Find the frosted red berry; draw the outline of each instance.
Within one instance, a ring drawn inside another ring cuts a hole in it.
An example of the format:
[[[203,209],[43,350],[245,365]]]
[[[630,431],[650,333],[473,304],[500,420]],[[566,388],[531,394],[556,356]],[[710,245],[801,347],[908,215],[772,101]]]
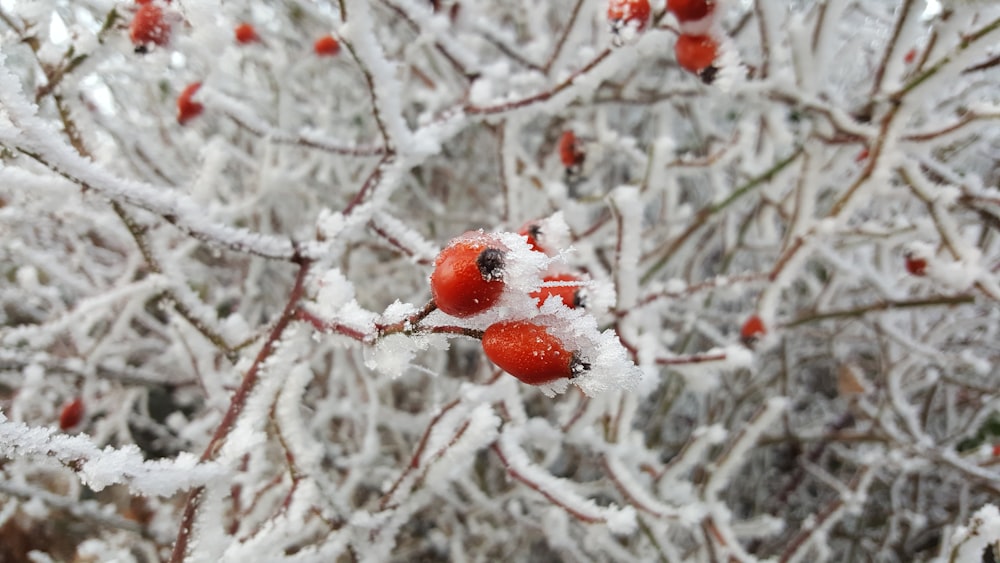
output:
[[[585,307],[585,302],[582,284],[582,280],[575,274],[558,274],[544,277],[543,282],[570,282],[577,285],[542,286],[538,291],[531,293],[531,296],[537,300],[539,305],[542,305],[549,297],[554,295],[559,297],[566,306],[572,308]]]
[[[256,32],[254,26],[248,23],[242,23],[235,28],[234,33],[237,43],[242,44],[250,44],[259,41],[259,37]]]
[[[196,82],[187,86],[177,98],[177,119],[179,124],[183,125],[192,119],[200,115],[204,109],[203,105],[192,100],[193,97],[201,86],[201,82]]]
[[[675,44],[675,54],[678,65],[688,71],[697,75],[708,84],[713,80],[717,70],[714,64],[718,54],[719,45],[715,39],[707,35],[680,35]]]
[[[651,10],[650,5],[648,0],[609,0],[607,12],[607,17],[612,26],[617,30],[627,26],[632,26],[638,31],[643,31],[648,24],[650,18]]]
[[[567,130],[561,135],[558,147],[559,156],[562,163],[567,169],[578,169],[584,162],[585,156],[580,143],[575,134],[572,130]]]
[[[331,35],[326,35],[316,40],[314,44],[314,50],[317,55],[322,56],[334,56],[338,54],[340,49],[339,41]]]
[[[570,378],[590,368],[589,364],[581,360],[578,354],[566,349],[561,340],[549,332],[544,326],[524,320],[520,321],[506,321],[493,324],[483,334],[482,345],[487,357],[500,368],[525,383],[535,385],[545,384],[559,379]]]
[[[546,235],[538,221],[533,221],[524,225],[518,232],[522,236],[526,237],[529,246],[531,250],[545,254],[549,253],[544,243]]]
[[[677,20],[681,23],[700,20],[711,14],[715,8],[715,0],[668,0],[667,6],[667,10],[673,13]]]
[[[753,315],[748,317],[742,326],[740,331],[741,341],[748,345],[748,346],[754,343],[766,334],[767,330],[761,318],[757,315]]]
[[[438,309],[450,315],[458,317],[469,317],[487,310],[498,301],[505,286],[503,279],[505,263],[505,249],[494,239],[487,235],[473,234],[456,238],[438,255],[430,281],[433,298]]]
[[[163,10],[154,3],[141,4],[135,13],[129,27],[129,36],[137,51],[144,51],[149,44],[154,44],[160,46],[166,45],[169,41],[171,28],[169,23],[164,18]]]
[[[914,276],[921,277],[926,275],[927,264],[927,260],[923,258],[917,257],[909,253],[905,257],[905,266],[907,271]]]
[[[59,426],[61,430],[68,430],[77,426],[82,420],[84,413],[84,404],[81,398],[77,397],[66,403],[61,410],[59,420]]]

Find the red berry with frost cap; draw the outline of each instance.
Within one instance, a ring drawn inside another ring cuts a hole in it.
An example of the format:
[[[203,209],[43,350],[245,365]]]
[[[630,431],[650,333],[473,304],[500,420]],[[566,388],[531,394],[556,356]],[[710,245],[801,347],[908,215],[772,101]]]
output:
[[[334,56],[338,54],[340,49],[339,41],[331,35],[326,35],[316,40],[314,44],[314,50],[317,55],[322,56]]]
[[[584,164],[585,155],[578,139],[572,130],[567,130],[562,135],[559,142],[558,150],[562,164],[568,169],[577,169]]]
[[[482,345],[487,357],[500,368],[525,383],[533,385],[539,385],[566,378],[570,378],[590,369],[589,364],[581,360],[577,353],[567,350],[561,340],[552,334],[543,326],[527,321],[505,321],[491,325],[483,334]]]
[[[445,249],[440,252],[435,262],[435,267],[430,280],[433,297],[438,309],[450,315],[458,317],[469,317],[487,310],[498,301],[505,286],[503,279],[505,263],[505,250],[496,238],[481,233],[472,233],[453,239]]]
[[[259,38],[253,25],[246,23],[242,23],[235,28],[234,32],[237,43],[242,44],[248,44],[258,42]]]
[[[907,271],[913,276],[922,277],[926,275],[927,264],[927,260],[923,258],[915,256],[913,253],[908,252],[905,256],[905,266]]]
[[[766,334],[767,330],[761,318],[756,315],[751,315],[742,325],[740,334],[742,342],[748,346],[752,345],[760,338]]]
[[[527,223],[518,232],[520,235],[526,237],[530,249],[537,252],[547,253],[539,241],[543,238],[543,232],[540,225],[535,221]]]
[[[715,0],[668,0],[667,6],[667,10],[673,13],[677,20],[681,23],[700,20],[711,14],[715,8]]]
[[[61,410],[59,420],[59,428],[64,431],[71,429],[77,426],[82,420],[84,412],[84,405],[81,398],[76,397],[64,405]]]
[[[164,18],[163,10],[154,3],[141,4],[135,13],[129,27],[129,35],[132,42],[136,47],[136,52],[145,52],[149,44],[164,46],[169,42],[171,28],[169,23]]]
[[[572,285],[543,286],[538,291],[531,293],[531,297],[536,298],[540,307],[550,296],[557,295],[568,308],[581,308],[585,307],[585,299],[583,291],[583,282],[580,277],[573,274],[559,274],[555,275],[547,276],[543,279],[543,283],[559,282],[571,282],[576,284]]]
[[[714,79],[718,69],[714,65],[718,52],[719,46],[717,41],[708,35],[680,35],[675,44],[675,55],[679,66],[692,73],[697,75],[706,83],[711,83]]]
[[[609,0],[607,14],[607,18],[616,31],[627,26],[632,26],[638,31],[643,31],[646,27],[650,18],[651,10],[650,5],[648,0]]]
[[[193,97],[201,86],[201,82],[196,82],[187,86],[177,98],[177,120],[179,124],[184,125],[190,120],[200,115],[204,109],[203,105],[192,100]]]

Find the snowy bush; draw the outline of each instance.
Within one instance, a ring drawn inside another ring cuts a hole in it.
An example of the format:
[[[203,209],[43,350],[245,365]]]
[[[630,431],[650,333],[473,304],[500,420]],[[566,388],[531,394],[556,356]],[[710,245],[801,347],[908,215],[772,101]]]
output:
[[[0,0],[0,257],[0,561],[852,561],[981,560],[1000,540],[1000,416],[1000,126],[1000,4],[983,1],[721,0],[703,21],[679,22],[663,0],[654,1],[648,22],[608,22],[606,0],[364,0],[267,2],[203,0]],[[482,230],[507,252],[499,304],[467,319],[437,310],[428,284],[439,251],[461,233]],[[478,342],[486,328],[509,318],[541,323],[574,353],[574,377],[533,387],[494,367]],[[711,37],[713,65],[698,76],[678,66],[674,42],[691,33]],[[580,286],[587,308],[571,308],[555,297],[536,304],[532,292]],[[551,273],[572,273],[579,281],[544,281]],[[519,231],[538,236],[539,253]]]

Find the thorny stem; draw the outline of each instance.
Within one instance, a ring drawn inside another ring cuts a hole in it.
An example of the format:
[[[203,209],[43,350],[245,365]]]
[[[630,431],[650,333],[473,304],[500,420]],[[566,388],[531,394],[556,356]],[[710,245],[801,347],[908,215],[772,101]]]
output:
[[[392,163],[394,158],[391,152],[383,156],[369,175],[360,189],[346,206],[342,212],[344,216],[350,215],[364,200],[367,195],[378,185],[382,178],[384,167],[388,166]]]
[[[540,494],[555,505],[563,509],[571,516],[582,522],[590,524],[597,524],[607,522],[604,518],[590,516],[582,513],[570,506],[566,504],[553,494],[543,485],[531,480],[530,478],[511,466],[499,443],[493,443],[492,449],[506,469],[508,474],[514,479],[522,483]]]
[[[237,420],[258,381],[260,370],[263,364],[272,354],[278,342],[293,319],[299,302],[303,295],[305,287],[305,281],[310,270],[311,262],[307,259],[299,258],[299,270],[283,311],[257,355],[231,399],[229,407],[200,457],[200,461],[205,462],[214,458]],[[191,491],[187,499],[170,561],[174,563],[181,563],[186,555],[188,541],[193,528],[195,518],[205,487],[201,486]]]
[[[439,409],[431,419],[411,457],[410,461],[406,468],[380,500],[380,509],[384,510],[392,499],[396,491],[408,475],[420,466],[420,460],[432,431],[437,424],[446,413],[460,404],[460,399],[456,398]]]

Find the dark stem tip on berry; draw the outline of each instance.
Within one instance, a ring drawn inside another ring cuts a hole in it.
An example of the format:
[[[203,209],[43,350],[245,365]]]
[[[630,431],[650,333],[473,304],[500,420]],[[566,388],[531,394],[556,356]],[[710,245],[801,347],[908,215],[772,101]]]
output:
[[[536,224],[532,224],[527,227],[528,234],[534,239],[538,240],[542,234],[542,230],[540,226]]]
[[[591,367],[590,363],[582,359],[578,353],[574,352],[572,355],[570,363],[570,373],[571,371],[570,379],[578,376],[585,372],[590,371]]]
[[[505,265],[504,252],[495,248],[487,248],[481,252],[477,258],[477,266],[484,280],[489,281],[502,279]]]
[[[586,294],[582,288],[576,290],[573,295],[573,308],[587,308],[587,303]]]
[[[701,79],[703,83],[710,85],[714,82],[719,72],[719,68],[713,65],[712,65],[705,68],[698,73],[699,78]]]
[[[142,55],[146,54],[150,51],[146,45],[137,45],[134,50],[134,53]]]

